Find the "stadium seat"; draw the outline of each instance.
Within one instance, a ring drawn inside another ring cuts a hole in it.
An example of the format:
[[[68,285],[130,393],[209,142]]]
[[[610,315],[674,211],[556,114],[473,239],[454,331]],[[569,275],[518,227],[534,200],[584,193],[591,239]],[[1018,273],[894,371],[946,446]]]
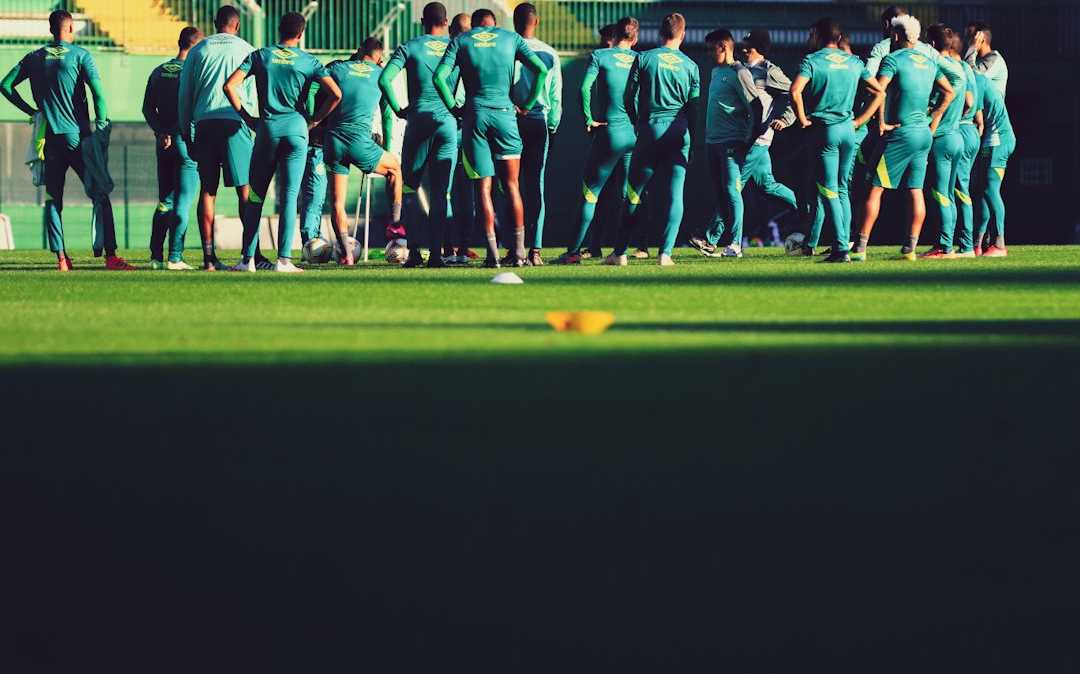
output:
[[[168,53],[176,50],[176,38],[182,28],[187,24],[171,13],[162,0],[80,0],[79,5],[92,20],[120,46],[131,53]]]

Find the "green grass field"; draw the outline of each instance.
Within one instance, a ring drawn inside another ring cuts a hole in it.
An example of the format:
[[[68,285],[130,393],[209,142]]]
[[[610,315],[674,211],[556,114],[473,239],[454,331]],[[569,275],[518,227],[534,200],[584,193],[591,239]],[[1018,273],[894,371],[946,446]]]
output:
[[[1075,595],[1065,587],[1077,564],[1075,415],[1080,379],[1080,247],[1013,247],[1009,259],[900,263],[893,249],[873,249],[870,263],[838,267],[757,250],[741,261],[709,260],[680,251],[677,266],[528,268],[522,286],[493,286],[483,269],[402,270],[379,263],[355,270],[315,269],[301,277],[163,272],[105,273],[90,257],[76,256],[76,273],[56,274],[47,253],[0,253],[0,376],[5,424],[0,506],[9,512],[7,577],[20,579],[4,602],[19,615],[18,654],[74,664],[106,657],[122,669],[164,657],[188,672],[216,652],[243,653],[241,668],[269,671],[326,671],[386,658],[397,671],[457,660],[518,671],[551,671],[572,661],[595,669],[731,663],[739,671],[804,671],[809,662],[854,664],[865,672],[958,669],[1068,671]],[[545,324],[545,311],[612,310],[618,322],[602,337],[556,334]]]

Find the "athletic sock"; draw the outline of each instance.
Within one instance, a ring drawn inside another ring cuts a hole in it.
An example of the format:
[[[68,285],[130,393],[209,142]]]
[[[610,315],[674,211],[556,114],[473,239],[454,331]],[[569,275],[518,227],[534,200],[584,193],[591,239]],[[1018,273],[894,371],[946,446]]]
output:
[[[203,243],[203,255],[204,259],[212,259],[215,257],[214,244],[212,243]]]
[[[491,232],[486,235],[488,250],[488,258],[498,259],[499,255],[498,244],[496,236],[494,232]]]
[[[855,252],[861,253],[865,252],[868,245],[869,239],[869,235],[864,235],[860,233],[857,240],[855,247]]]
[[[524,228],[520,228],[514,230],[515,246],[515,254],[517,258],[522,260],[526,259],[527,255],[524,242],[525,240],[525,232]]]
[[[994,246],[1000,249],[1005,249],[1005,240],[1004,236],[1000,235],[996,235],[995,238]]]
[[[908,237],[908,241],[904,249],[905,252],[912,252],[916,250],[918,243],[918,237]]]
[[[398,223],[401,221],[402,213],[402,202],[398,201],[393,203],[391,207],[391,223]]]

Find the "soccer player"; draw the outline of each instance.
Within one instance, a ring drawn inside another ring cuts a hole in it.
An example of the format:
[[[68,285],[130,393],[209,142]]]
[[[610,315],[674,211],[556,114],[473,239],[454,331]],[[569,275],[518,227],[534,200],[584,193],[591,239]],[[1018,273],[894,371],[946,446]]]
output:
[[[939,243],[919,257],[930,259],[954,258],[953,243],[957,218],[957,208],[952,196],[964,150],[963,138],[959,128],[961,118],[966,108],[973,107],[974,100],[968,91],[963,61],[952,56],[951,43],[954,32],[942,24],[934,24],[927,29],[928,42],[942,55],[939,68],[957,94],[943,115],[933,135],[930,158],[931,177],[932,181],[931,194],[939,210],[941,225]]]
[[[762,105],[750,70],[734,59],[735,41],[729,30],[720,29],[705,36],[706,48],[716,64],[712,72],[708,96],[706,120],[706,149],[709,168],[720,201],[711,226],[703,234],[689,238],[690,245],[706,255],[713,256],[727,226],[731,227],[732,242],[720,252],[720,257],[742,258],[742,240],[744,205],[742,197],[742,174],[748,146],[756,126],[755,121],[762,118]]]
[[[674,13],[663,17],[660,28],[661,46],[638,55],[631,69],[625,93],[627,113],[637,126],[637,139],[632,156],[628,182],[628,202],[623,217],[615,250],[603,262],[608,265],[626,266],[630,233],[638,229],[634,224],[640,214],[641,195],[654,177],[664,194],[656,202],[669,204],[663,238],[658,257],[659,266],[670,266],[675,264],[671,256],[684,212],[683,194],[686,171],[697,123],[696,107],[700,96],[700,77],[698,65],[679,50],[685,36],[686,22],[682,14]]]
[[[959,246],[958,257],[977,257],[982,255],[981,246],[975,246],[973,238],[974,222],[974,213],[971,186],[971,177],[980,146],[984,128],[982,109],[982,96],[974,69],[966,61],[962,61],[965,72],[966,91],[964,98],[972,101],[971,105],[966,107],[960,121],[959,129],[963,143],[963,150],[957,168],[956,184],[954,192],[958,200],[957,239]],[[951,41],[952,56],[957,57],[963,48],[962,41],[959,35],[953,34]]]
[[[223,177],[225,186],[236,188],[241,216],[248,198],[248,186],[253,144],[251,131],[226,98],[223,87],[226,80],[240,65],[254,49],[251,45],[239,37],[240,13],[235,7],[224,5],[218,11],[215,18],[216,33],[208,37],[192,48],[182,70],[178,98],[178,109],[181,134],[198,166],[200,181],[200,195],[197,209],[203,252],[203,269],[207,271],[224,270],[228,268],[217,258],[214,240],[214,226],[216,199],[219,182]],[[253,106],[253,89],[246,84],[241,92],[245,108]],[[256,250],[256,267],[271,270],[273,265]]]
[[[430,208],[428,227],[430,253],[426,266],[433,268],[445,266],[441,255],[448,215],[451,185],[458,145],[458,130],[456,121],[439,97],[431,76],[449,45],[447,12],[444,4],[433,2],[424,6],[422,22],[425,33],[401,45],[395,50],[378,81],[383,97],[396,115],[407,121],[402,149],[403,171],[403,201],[410,251],[405,267],[417,267],[422,265],[419,234],[422,215],[417,192],[426,169],[429,175],[430,193]],[[397,100],[393,88],[394,79],[405,70],[409,105],[404,109]],[[450,84],[456,88],[456,80]]]
[[[535,6],[529,3],[522,3],[515,8],[513,16],[516,31],[548,69],[547,80],[535,105],[518,118],[519,133],[522,139],[521,188],[526,230],[533,232],[528,261],[533,266],[544,265],[541,253],[545,218],[545,199],[544,195],[545,173],[551,136],[556,133],[562,116],[562,76],[559,56],[551,46],[535,37],[541,19]],[[511,98],[525,100],[532,91],[535,76],[532,70],[518,63],[515,67],[515,82]]]
[[[177,56],[154,69],[147,81],[142,111],[156,138],[158,191],[159,201],[153,217],[150,243],[151,269],[166,269],[176,271],[185,271],[194,269],[182,260],[185,239],[191,207],[197,192],[198,169],[179,130],[177,107],[180,74],[190,49],[205,37],[198,28],[188,26],[181,31],[178,41],[179,50]],[[169,236],[169,261],[164,261],[164,241]]]
[[[625,92],[631,68],[637,56],[632,49],[638,38],[639,23],[634,17],[624,17],[615,27],[616,46],[595,50],[590,56],[581,87],[581,103],[590,143],[586,158],[583,179],[583,190],[578,233],[566,252],[555,261],[559,264],[580,264],[583,257],[581,249],[593,220],[599,199],[614,171],[621,166],[620,184],[622,197],[619,202],[625,199],[627,174],[631,155],[636,139],[634,127],[625,109]],[[594,241],[599,249],[599,236],[594,232]],[[592,113],[594,106],[599,112],[596,119]],[[593,98],[592,89],[595,84],[597,95]]]
[[[1001,189],[1008,161],[1016,147],[1016,139],[1004,99],[991,79],[978,72],[979,88],[982,93],[982,103],[985,131],[975,169],[978,187],[976,222],[974,241],[975,247],[983,247],[984,235],[992,234],[991,243],[982,250],[982,257],[1008,257],[1005,239],[1005,205],[1001,196]],[[994,226],[992,233],[986,232],[992,215]]]
[[[1009,73],[1004,57],[997,51],[992,48],[992,33],[990,25],[982,22],[973,22],[967,26],[968,48],[965,54],[965,59],[977,74],[984,74],[1003,100],[1006,96],[1006,92]]]
[[[342,252],[338,259],[343,266],[351,266],[355,263],[353,251],[348,244],[347,218],[345,208],[350,167],[355,166],[364,174],[372,173],[386,177],[386,193],[389,201],[391,229],[400,229],[402,210],[402,169],[397,157],[390,152],[393,112],[378,87],[384,49],[381,40],[368,37],[360,50],[349,59],[335,64],[328,69],[342,96],[341,102],[325,122],[324,151],[327,170],[330,175],[330,196],[332,204],[332,221]],[[372,139],[372,120],[377,107],[382,113],[382,147]]]
[[[485,267],[500,267],[491,189],[493,176],[498,172],[508,199],[515,238],[515,249],[507,262],[514,267],[528,264],[525,250],[524,216],[519,181],[522,145],[515,115],[524,116],[535,105],[546,85],[547,67],[519,35],[496,27],[494,12],[481,8],[472,14],[472,29],[454,39],[449,45],[434,74],[434,83],[446,107],[462,119],[462,159],[466,175],[475,182],[477,200],[483,213],[488,252]],[[519,60],[534,71],[536,76],[528,100],[515,105],[510,96],[514,80],[515,62]],[[457,105],[450,81],[454,66],[459,67],[466,96],[464,106]]]
[[[469,264],[470,260],[477,258],[477,254],[469,248],[469,240],[475,209],[473,187],[464,172],[463,163],[457,160],[451,187],[451,211],[448,217],[449,231],[446,236],[448,246],[444,243],[445,262],[449,265],[463,266]],[[471,30],[471,15],[464,13],[459,13],[450,21],[449,36],[451,40],[463,33]],[[460,104],[464,102],[464,91],[459,77],[455,100]],[[457,145],[460,151],[462,134],[459,123],[456,133]]]
[[[881,64],[885,57],[889,55],[894,48],[893,33],[893,21],[896,17],[909,15],[904,7],[896,5],[890,5],[881,13],[881,23],[883,39],[874,45],[867,60],[866,67],[872,76],[876,77]],[[940,60],[940,55],[933,47],[921,41],[916,37],[914,43],[914,48],[936,63]]]
[[[790,211],[796,211],[798,206],[795,194],[790,188],[776,180],[773,173],[770,149],[775,133],[791,126],[796,119],[789,100],[791,82],[781,68],[766,58],[771,46],[771,37],[767,30],[757,29],[745,35],[740,45],[744,58],[744,62],[754,81],[760,104],[760,125],[755,124],[754,133],[758,134],[749,148],[743,166],[741,182],[744,187],[751,181],[757,184],[764,194],[783,203]]]
[[[298,195],[307,153],[309,123],[302,111],[304,107],[302,95],[316,79],[329,95],[315,114],[309,126],[316,126],[325,119],[341,101],[341,91],[320,61],[298,47],[305,29],[306,21],[300,13],[288,12],[279,21],[279,43],[252,52],[223,85],[226,95],[233,108],[257,133],[253,151],[249,198],[242,211],[243,233],[242,260],[230,270],[241,272],[256,272],[254,256],[263,206],[270,183],[276,171],[279,177],[281,202],[279,206],[276,272],[299,273],[304,271],[291,262],[294,227],[296,223]],[[256,119],[244,108],[239,89],[247,78],[255,78],[260,115]]]
[[[934,61],[915,48],[921,27],[917,19],[909,15],[902,15],[893,19],[893,38],[896,48],[882,62],[877,77],[878,84],[887,91],[885,103],[878,110],[878,127],[884,141],[879,149],[880,159],[876,162],[859,237],[851,257],[852,261],[865,261],[868,242],[879,213],[882,194],[885,189],[907,188],[912,202],[912,217],[908,240],[901,250],[902,259],[916,260],[915,250],[925,217],[925,201],[922,193],[932,138],[945,111],[957,95]],[[935,85],[943,91],[939,103],[928,119],[929,98]]]
[[[0,82],[0,93],[19,110],[32,117],[41,111],[46,123],[44,146],[44,174],[46,193],[44,215],[50,249],[57,255],[59,272],[71,271],[72,264],[65,248],[62,219],[63,199],[67,168],[74,170],[86,188],[92,171],[98,171],[83,158],[83,144],[93,142],[86,97],[86,87],[90,88],[95,110],[94,132],[104,131],[110,124],[103,87],[97,68],[89,52],[74,44],[73,20],[70,13],[58,9],[49,15],[49,28],[53,38],[48,44],[27,54]],[[108,193],[87,189],[94,204],[95,227],[103,236],[94,246],[103,245],[106,269],[125,271],[135,269],[116,254],[114,215]],[[37,109],[28,104],[15,89],[25,79],[30,79],[31,92]]]
[[[299,200],[300,231],[302,244],[321,235],[322,213],[326,200],[327,182],[323,148],[323,134],[325,125],[318,125],[309,129],[308,138],[308,150],[305,165],[304,175],[301,181]],[[325,101],[328,95],[316,79],[301,98],[305,101],[305,113],[309,119],[313,118],[316,111]],[[341,60],[337,59],[326,63],[327,69]]]
[[[843,35],[839,24],[830,18],[822,18],[811,27],[810,45],[815,50],[804,58],[791,88],[792,101],[801,127],[810,129],[813,156],[816,156],[814,175],[818,194],[814,202],[811,233],[804,246],[804,254],[811,255],[818,242],[827,211],[835,233],[835,243],[825,263],[849,263],[850,220],[849,181],[856,154],[856,129],[865,125],[880,106],[884,97],[884,89],[876,83],[860,59],[838,48]],[[852,123],[854,104],[861,81],[874,98]]]

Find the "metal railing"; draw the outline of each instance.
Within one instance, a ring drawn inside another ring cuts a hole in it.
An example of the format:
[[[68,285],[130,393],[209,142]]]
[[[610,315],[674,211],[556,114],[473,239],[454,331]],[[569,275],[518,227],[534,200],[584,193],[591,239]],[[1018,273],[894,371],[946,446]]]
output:
[[[59,9],[67,10],[74,16],[74,29],[80,44],[90,47],[108,48],[116,46],[109,36],[102,31],[91,19],[81,12],[76,0],[0,0],[0,45],[38,45],[50,38],[47,19],[50,12]]]

